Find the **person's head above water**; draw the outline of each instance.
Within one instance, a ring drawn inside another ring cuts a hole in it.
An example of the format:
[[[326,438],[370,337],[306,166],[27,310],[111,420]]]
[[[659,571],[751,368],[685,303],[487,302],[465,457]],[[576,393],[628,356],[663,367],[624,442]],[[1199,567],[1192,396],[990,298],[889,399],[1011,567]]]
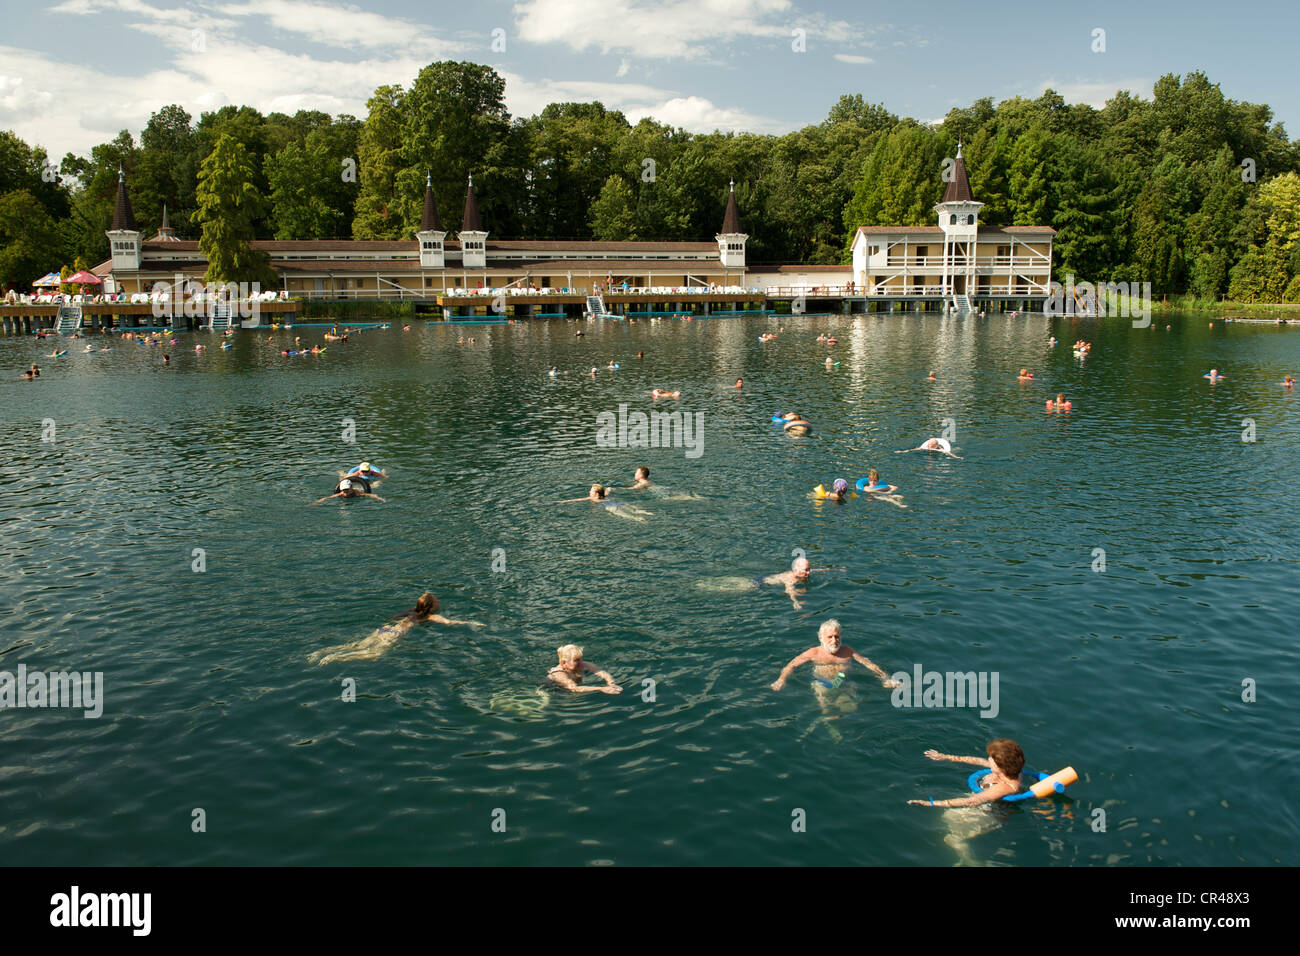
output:
[[[411,615],[418,617],[428,617],[438,612],[440,605],[438,599],[430,592],[424,592],[418,599]]]
[[[567,644],[557,649],[557,654],[560,666],[566,670],[573,670],[578,668],[582,663],[584,651],[582,647],[572,644]]]
[[[879,472],[875,469],[870,469],[868,474],[869,484],[873,486],[877,485],[879,482]]]
[[[607,493],[607,489],[599,483],[594,483],[589,490],[589,497],[600,499],[605,497]]]
[[[1064,393],[1058,393],[1056,400],[1056,404],[1065,404],[1065,397]]]
[[[801,557],[796,559],[792,564],[792,570],[796,578],[808,577],[811,572],[811,564],[806,557]]]
[[[848,488],[848,484],[846,480],[838,477],[833,484],[833,491],[837,493],[844,493]]]
[[[839,649],[841,642],[841,626],[837,619],[830,619],[819,625],[818,638],[823,647],[829,651],[834,652]]]
[[[650,476],[650,469],[645,466],[640,466],[635,469],[634,478],[637,480],[648,480]]]
[[[1017,779],[1024,768],[1025,758],[1021,747],[1013,740],[1002,738],[991,741],[986,748],[986,752],[1001,773],[1010,779]]]

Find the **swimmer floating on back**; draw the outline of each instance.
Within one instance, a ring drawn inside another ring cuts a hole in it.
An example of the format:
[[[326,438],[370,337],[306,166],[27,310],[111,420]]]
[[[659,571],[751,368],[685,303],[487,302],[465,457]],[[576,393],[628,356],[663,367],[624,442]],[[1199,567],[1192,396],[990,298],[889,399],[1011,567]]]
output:
[[[1023,751],[1017,743],[1008,739],[998,739],[989,743],[986,748],[987,758],[942,754],[932,749],[925,751],[925,756],[932,760],[964,763],[980,767],[988,767],[991,771],[984,779],[986,786],[982,792],[961,798],[945,799],[936,801],[932,797],[926,800],[908,800],[911,805],[946,807],[972,806],[996,801],[1020,791],[1020,778],[1025,762]]]
[[[838,688],[844,681],[849,664],[855,660],[880,678],[885,689],[899,686],[883,669],[842,642],[839,620],[831,619],[820,624],[818,634],[819,646],[810,649],[797,656],[784,667],[777,680],[770,685],[772,690],[780,692],[796,667],[807,662],[813,663],[813,687],[820,697],[827,691]]]
[[[899,450],[895,453],[906,453],[914,451],[938,451],[950,457],[961,460],[961,456],[957,456],[951,452],[951,443],[946,439],[932,437],[916,448],[912,449]]]
[[[321,666],[334,661],[373,660],[383,655],[397,640],[408,632],[417,624],[429,622],[445,625],[465,625],[477,627],[486,626],[480,622],[451,620],[439,614],[439,601],[431,592],[425,592],[419,597],[416,606],[378,629],[361,641],[322,649],[309,655],[308,661],[317,661]]]
[[[595,483],[591,487],[587,497],[562,500],[556,504],[572,503],[583,501],[590,501],[603,505],[607,512],[622,517],[641,522],[645,521],[645,516],[653,516],[652,512],[645,511],[630,505],[608,498],[608,489],[599,483]]]
[[[559,664],[548,672],[548,679],[561,687],[577,693],[589,693],[598,692],[617,695],[622,689],[607,672],[583,660],[583,648],[570,644],[557,649]],[[582,685],[582,680],[586,672],[605,680],[605,686]]]

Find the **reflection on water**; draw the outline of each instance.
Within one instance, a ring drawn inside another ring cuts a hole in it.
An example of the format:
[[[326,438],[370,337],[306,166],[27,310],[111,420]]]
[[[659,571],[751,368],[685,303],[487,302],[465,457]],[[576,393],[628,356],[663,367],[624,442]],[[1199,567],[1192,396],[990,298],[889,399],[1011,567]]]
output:
[[[1278,862],[1297,837],[1293,723],[1283,706],[1300,688],[1290,636],[1296,592],[1295,398],[1275,385],[1300,363],[1294,330],[1174,321],[1171,332],[1021,317],[865,316],[608,324],[575,339],[571,322],[485,326],[472,331],[425,326],[369,333],[307,360],[278,355],[293,333],[239,334],[232,350],[196,352],[189,334],[163,366],[156,346],[45,359],[28,339],[0,339],[7,368],[41,362],[39,382],[0,381],[7,493],[0,498],[0,669],[104,671],[106,703],[99,721],[62,709],[5,709],[0,845],[15,863],[305,863],[1222,864]],[[767,687],[830,616],[841,620],[845,641],[886,669],[998,672],[1002,697],[996,720],[968,708],[894,708],[880,684],[861,672],[823,701],[803,669],[779,695]],[[1077,766],[1069,796],[990,810],[931,812],[906,800],[965,792],[965,774],[924,759],[927,747],[977,755],[994,735],[1018,739],[1034,766]],[[700,415],[705,450],[598,446],[597,415],[655,408],[653,387],[682,391],[670,409]],[[363,639],[429,589],[450,619],[485,621],[484,629],[415,626],[374,659],[315,666],[308,654]],[[559,646],[573,642],[626,689],[618,696],[540,691]],[[906,510],[865,496],[841,504],[807,500],[811,488],[874,469],[897,487]],[[379,501],[313,502],[362,459],[390,470]],[[819,569],[793,603],[782,587],[757,585],[804,553]],[[647,519],[618,521],[579,498],[597,481]],[[808,437],[785,435],[770,416],[791,408],[815,425]],[[894,453],[948,433],[958,456]],[[201,805],[221,840],[195,840],[188,821]],[[1043,413],[1044,398],[1061,391],[1076,403],[1070,415]],[[1093,340],[1086,363],[1046,341]],[[657,489],[629,491],[638,465],[650,466]],[[1212,389],[1200,375],[1211,366],[1231,375]],[[492,833],[492,810],[506,811],[507,833]],[[841,344],[829,350],[814,339],[833,328]],[[1256,421],[1256,442],[1241,441],[1245,417]]]

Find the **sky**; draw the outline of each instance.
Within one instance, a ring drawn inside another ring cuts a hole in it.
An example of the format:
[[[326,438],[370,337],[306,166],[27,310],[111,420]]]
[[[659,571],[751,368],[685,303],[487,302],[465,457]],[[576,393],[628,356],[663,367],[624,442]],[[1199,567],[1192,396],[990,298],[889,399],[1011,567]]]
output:
[[[1269,104],[1292,138],[1300,136],[1300,88],[1293,71],[1300,4],[1293,0],[1244,3],[1093,0],[1088,6],[1047,2],[932,2],[845,0],[370,0],[332,4],[317,0],[0,0],[0,129],[10,129],[57,160],[68,152],[83,154],[127,128],[137,137],[153,111],[178,102],[194,116],[230,104],[291,113],[303,108],[365,117],[365,101],[380,84],[409,85],[422,66],[439,59],[469,60],[491,66],[506,79],[506,105],[514,116],[530,116],[551,102],[598,100],[634,122],[645,116],[693,131],[729,130],[780,133],[821,121],[842,93],[858,93],[898,114],[932,122],[980,97],[1036,97],[1050,87],[1068,100],[1100,106],[1119,89],[1147,98],[1158,76],[1202,71],[1232,99]]]

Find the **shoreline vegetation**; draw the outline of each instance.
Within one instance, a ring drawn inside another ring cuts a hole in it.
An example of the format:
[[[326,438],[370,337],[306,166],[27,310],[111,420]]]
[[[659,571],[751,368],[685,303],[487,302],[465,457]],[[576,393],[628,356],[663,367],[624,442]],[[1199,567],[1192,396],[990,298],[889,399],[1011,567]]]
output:
[[[857,93],[841,95],[822,120],[783,135],[687,131],[646,117],[635,123],[599,102],[551,103],[530,117],[511,116],[505,105],[506,79],[486,64],[440,61],[425,65],[409,83],[375,88],[363,118],[302,109],[293,115],[231,104],[194,118],[176,103],[158,108],[138,136],[130,130],[56,164],[43,148],[0,129],[0,288],[27,287],[38,276],[74,260],[91,267],[109,258],[109,227],[121,168],[132,208],[146,239],[162,226],[164,207],[177,237],[197,240],[210,263],[205,282],[268,281],[270,262],[247,246],[253,239],[415,241],[427,178],[446,231],[458,232],[467,177],[473,174],[482,220],[494,239],[602,241],[699,241],[711,239],[733,180],[752,262],[845,265],[859,225],[930,226],[959,143],[985,227],[1047,223],[1055,228],[1053,275],[1101,283],[1149,283],[1155,300],[1186,295],[1202,300],[1258,304],[1300,302],[1300,140],[1291,140],[1267,104],[1232,100],[1201,71],[1160,76],[1146,97],[1120,90],[1099,109],[1048,90],[1036,99],[981,97],[932,124],[897,115]]]

